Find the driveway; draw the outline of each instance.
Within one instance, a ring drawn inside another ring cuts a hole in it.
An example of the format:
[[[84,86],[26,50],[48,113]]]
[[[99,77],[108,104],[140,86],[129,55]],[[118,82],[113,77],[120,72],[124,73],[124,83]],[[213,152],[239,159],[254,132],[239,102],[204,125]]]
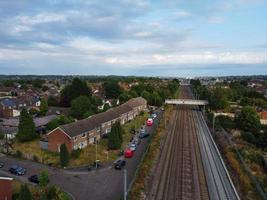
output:
[[[111,166],[97,171],[93,171],[85,173],[80,173],[53,168],[48,166],[33,162],[24,160],[20,160],[13,158],[4,156],[0,156],[0,161],[6,163],[4,167],[0,169],[0,173],[4,174],[19,180],[23,182],[27,182],[27,178],[31,175],[36,174],[43,170],[49,171],[51,184],[57,185],[62,189],[70,194],[74,199],[81,200],[119,200],[123,195],[123,170],[115,170]],[[133,158],[126,159],[126,166],[128,178],[128,187],[133,179],[135,171],[137,167],[144,152],[148,142],[148,138],[142,140],[141,144],[138,147]],[[23,176],[14,176],[8,173],[8,168],[14,164],[19,165],[27,169],[27,174]],[[149,133],[152,133],[156,127],[156,124],[161,116],[160,112],[157,117],[153,126],[146,128]]]

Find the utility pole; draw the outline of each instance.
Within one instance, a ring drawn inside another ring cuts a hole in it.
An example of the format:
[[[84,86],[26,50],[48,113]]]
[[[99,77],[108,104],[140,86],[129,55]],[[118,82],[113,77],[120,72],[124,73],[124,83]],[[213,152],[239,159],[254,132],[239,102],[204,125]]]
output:
[[[216,115],[217,114],[213,113],[213,135],[215,132],[215,119]]]
[[[98,164],[97,161],[97,144],[98,142],[96,137],[95,136],[96,142],[96,148],[95,152],[96,152],[95,160],[95,164],[96,170],[98,168],[97,165]]]
[[[128,170],[124,169],[124,200],[127,200],[127,171]]]

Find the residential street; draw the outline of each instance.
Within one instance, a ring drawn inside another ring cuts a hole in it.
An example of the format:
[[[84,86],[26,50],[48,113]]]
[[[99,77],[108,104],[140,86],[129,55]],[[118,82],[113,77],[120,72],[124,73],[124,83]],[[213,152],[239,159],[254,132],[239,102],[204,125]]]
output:
[[[101,169],[97,171],[85,172],[86,171],[78,172],[69,171],[53,168],[33,162],[28,161],[24,160],[18,160],[14,158],[2,156],[0,157],[0,161],[4,162],[5,166],[0,170],[0,175],[2,174],[10,176],[15,178],[21,181],[25,182],[30,175],[36,174],[43,170],[49,171],[51,183],[56,185],[72,195],[74,199],[81,200],[86,200],[90,199],[97,200],[118,200],[122,197],[123,193],[123,170],[114,170],[111,166]],[[148,138],[142,140],[135,153],[134,157],[126,160],[126,167],[128,175],[128,186],[133,178],[135,170],[137,167],[147,144]],[[27,169],[27,174],[21,177],[11,175],[8,171],[9,167],[14,164],[19,165]],[[155,128],[156,121],[162,116],[159,114],[153,126],[146,128],[149,133],[152,133]]]

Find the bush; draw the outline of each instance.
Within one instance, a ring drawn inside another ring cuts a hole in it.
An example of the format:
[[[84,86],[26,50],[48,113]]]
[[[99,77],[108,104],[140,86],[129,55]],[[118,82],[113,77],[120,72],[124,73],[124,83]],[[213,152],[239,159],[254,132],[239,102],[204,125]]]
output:
[[[248,132],[242,131],[241,134],[242,139],[250,143],[255,144],[256,140],[255,136],[250,132]]]
[[[42,171],[38,177],[40,187],[41,186],[42,187],[46,187],[48,185],[49,181],[49,175],[47,171]]]
[[[64,167],[68,166],[69,162],[69,154],[65,143],[61,145],[60,148],[60,163],[62,167]]]
[[[71,157],[75,159],[79,158],[82,152],[82,149],[75,149],[77,150],[73,150],[71,154]]]
[[[4,137],[5,137],[3,133],[0,133],[0,140],[4,139]]]
[[[227,116],[221,116],[223,115],[217,117],[221,126],[224,128],[229,130],[230,129],[234,129],[236,125],[235,124],[234,120],[231,118]]]
[[[35,155],[33,155],[33,161],[38,162],[39,162],[39,160],[37,156]]]
[[[22,156],[22,152],[20,150],[16,150],[16,152],[14,156],[17,158],[21,158]]]

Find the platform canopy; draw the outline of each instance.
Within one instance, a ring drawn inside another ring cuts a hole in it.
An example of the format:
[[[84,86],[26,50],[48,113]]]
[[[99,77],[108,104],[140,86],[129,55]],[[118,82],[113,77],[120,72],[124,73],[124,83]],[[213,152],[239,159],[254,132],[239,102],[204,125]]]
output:
[[[200,100],[186,99],[169,99],[165,100],[166,105],[167,104],[182,105],[189,105],[204,106],[208,104],[208,101],[204,100]]]

